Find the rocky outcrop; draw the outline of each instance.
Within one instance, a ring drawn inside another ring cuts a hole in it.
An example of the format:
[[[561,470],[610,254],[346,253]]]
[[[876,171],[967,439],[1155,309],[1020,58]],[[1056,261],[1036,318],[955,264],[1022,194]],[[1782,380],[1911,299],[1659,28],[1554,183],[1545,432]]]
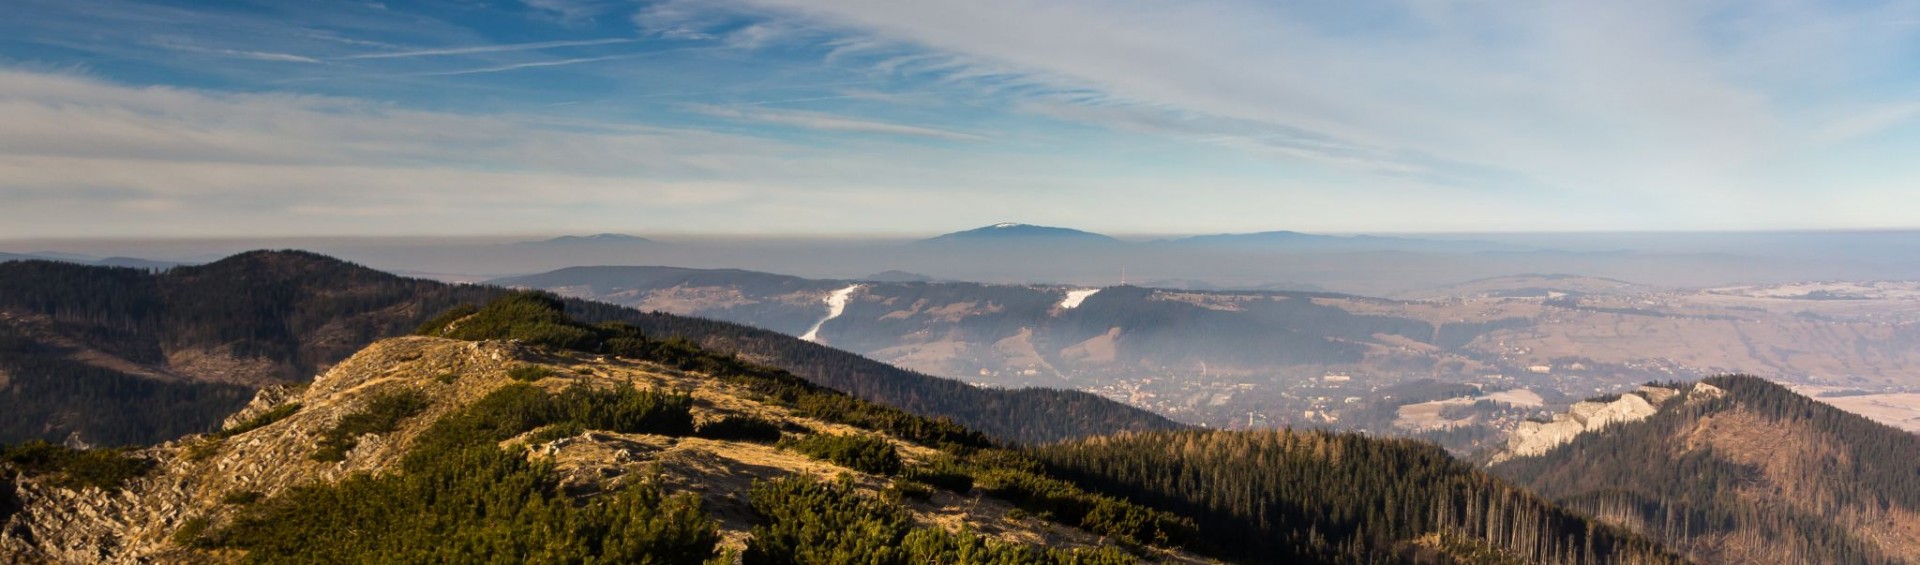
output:
[[[1702,382],[1695,384],[1689,397],[1687,402],[1703,402],[1708,400],[1720,398],[1726,395],[1725,390],[1710,384]]]
[[[1656,413],[1659,407],[1679,394],[1677,389],[1649,386],[1642,386],[1632,393],[1624,394],[1611,401],[1584,401],[1573,404],[1567,412],[1556,414],[1549,422],[1524,421],[1510,433],[1505,449],[1493,457],[1493,464],[1516,457],[1527,457],[1541,455],[1556,447],[1569,443],[1581,434],[1597,431],[1611,425],[1642,420]]]
[[[554,392],[573,386],[628,386],[690,394],[695,421],[745,415],[777,423],[785,430],[808,433],[873,434],[877,432],[800,416],[734,383],[650,363],[539,349],[502,341],[472,342],[410,336],[375,343],[305,386],[265,388],[222,429],[233,430],[292,402],[300,407],[287,416],[250,430],[186,438],[131,453],[154,463],[151,471],[113,491],[65,488],[40,477],[21,478],[12,488],[20,509],[5,516],[6,496],[0,492],[0,565],[60,563],[206,563],[238,560],[239,555],[183,547],[172,538],[187,525],[198,522],[217,527],[229,523],[245,507],[235,499],[271,497],[294,487],[337,481],[352,474],[393,472],[417,436],[442,417],[514,382],[509,370],[534,363],[552,371],[531,384]],[[720,526],[723,548],[741,549],[757,518],[743,495],[753,481],[791,474],[852,478],[862,489],[877,495],[890,481],[776,446],[708,439],[586,430],[570,437],[535,441],[531,432],[500,444],[552,462],[565,492],[579,496],[619,489],[635,480],[659,481],[673,491],[700,494]],[[936,493],[926,500],[902,502],[919,520],[1017,542],[1069,548],[1098,546],[1106,542],[1097,535],[1015,512],[1012,505],[977,491],[971,494]],[[314,461],[318,441],[340,421],[383,394],[415,391],[427,399],[427,407],[388,433],[362,435],[341,462]],[[936,450],[890,438],[907,463],[921,463],[936,456]],[[1201,561],[1188,553],[1165,553],[1157,559],[1175,562]]]
[[[269,496],[298,485],[337,480],[353,472],[378,472],[398,461],[407,439],[423,430],[434,417],[511,381],[505,376],[511,360],[531,355],[517,344],[497,342],[461,342],[429,338],[403,338],[375,344],[302,388],[280,386],[264,388],[249,405],[229,418],[223,428],[231,428],[286,402],[301,402],[301,410],[268,426],[227,437],[193,436],[135,451],[130,455],[154,462],[153,470],[112,492],[92,487],[74,490],[33,478],[17,478],[14,495],[22,507],[0,526],[0,563],[132,563],[200,561],[171,543],[170,536],[192,518],[225,518],[237,509],[220,501],[231,492],[254,492]],[[427,413],[387,436],[365,436],[344,462],[318,462],[310,457],[318,437],[342,417],[355,411],[375,394],[409,387],[427,393],[434,403]],[[440,384],[433,375],[460,374],[460,382]]]

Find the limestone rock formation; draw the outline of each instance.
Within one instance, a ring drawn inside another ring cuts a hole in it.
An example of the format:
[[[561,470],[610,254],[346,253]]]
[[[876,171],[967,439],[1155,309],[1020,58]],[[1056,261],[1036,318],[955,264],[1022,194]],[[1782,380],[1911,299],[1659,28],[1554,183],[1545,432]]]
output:
[[[1634,392],[1622,395],[1611,401],[1584,401],[1573,404],[1567,412],[1556,414],[1549,422],[1523,421],[1509,436],[1505,449],[1494,456],[1493,462],[1497,463],[1515,457],[1527,457],[1541,455],[1554,448],[1572,441],[1581,434],[1597,431],[1611,425],[1642,420],[1656,413],[1659,407],[1679,394],[1677,389],[1642,385]]]

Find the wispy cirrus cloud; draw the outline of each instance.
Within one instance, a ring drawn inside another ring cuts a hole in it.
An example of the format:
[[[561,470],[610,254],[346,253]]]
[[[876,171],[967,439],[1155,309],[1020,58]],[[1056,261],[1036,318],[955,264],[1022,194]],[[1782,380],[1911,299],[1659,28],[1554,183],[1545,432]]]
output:
[[[631,43],[637,40],[629,38],[604,38],[600,39],[515,43],[407,50],[353,55],[338,57],[339,60],[360,60],[447,56],[526,51]]]
[[[1010,0],[963,3],[877,0],[732,0],[705,4],[681,2],[636,22],[647,28],[718,34],[758,17],[835,31],[813,39],[836,64],[866,64],[883,75],[921,76],[1011,99],[1015,107],[1073,92],[1091,104],[1160,107],[1199,117],[1180,125],[1213,133],[1180,132],[1334,166],[1358,166],[1397,176],[1416,171],[1489,171],[1489,177],[1449,180],[1462,185],[1532,179],[1534,190],[1634,198],[1676,211],[1731,199],[1771,199],[1763,168],[1841,133],[1911,126],[1913,117],[1895,100],[1874,100],[1891,79],[1920,91],[1916,76],[1885,76],[1915,39],[1913,30],[1883,23],[1909,20],[1920,7],[1894,4],[1842,5],[1797,0],[1736,6],[1707,2],[1538,3],[1519,1],[1355,7],[1239,0],[1187,3],[1122,0],[1067,0],[1039,5]],[[1077,113],[1093,123],[1136,128],[1139,116],[1092,111]],[[1321,139],[1330,145],[1263,141]]]
[[[430,71],[417,73],[418,76],[451,76],[505,72],[532,68],[555,67],[608,61],[632,58],[638,54],[619,55],[535,61],[477,68],[459,69],[440,71]]]
[[[319,64],[325,61],[312,57],[287,53],[203,47],[188,43],[176,41],[158,41],[155,45],[174,50],[213,55],[224,57],[264,61],[302,63]]]
[[[569,23],[598,17],[616,12],[628,4],[618,0],[520,0],[529,8],[556,16],[561,20]]]
[[[275,93],[227,93],[187,88],[131,86],[71,72],[0,68],[0,200],[0,238],[155,234],[196,235],[355,233],[478,233],[509,226],[606,225],[643,221],[664,229],[706,230],[730,217],[740,229],[801,229],[819,217],[798,218],[782,209],[836,210],[886,203],[903,222],[925,221],[914,200],[899,193],[938,177],[943,184],[1003,186],[1059,163],[1007,158],[998,171],[950,171],[937,151],[902,151],[891,143],[845,149],[844,142],[795,144],[752,135],[587,119],[561,119],[537,115],[477,115],[418,110],[353,98]],[[830,128],[855,128],[900,135],[948,136],[965,134],[812,115],[757,112],[756,116]],[[863,171],[861,181],[842,177],[846,168]]]
[[[1910,65],[1920,5],[1779,0],[1758,3],[1682,0],[1329,3],[1304,0],[1097,0],[940,2],[927,0],[537,0],[478,4],[390,0],[377,7],[350,0],[238,5],[127,0],[23,0],[0,25],[0,109],[1,231],[120,229],[143,224],[133,215],[60,223],[54,206],[172,210],[180,232],[243,208],[268,227],[350,225],[358,215],[444,199],[521,227],[563,221],[560,207],[618,222],[626,208],[665,223],[739,219],[742,226],[788,226],[803,216],[768,208],[794,205],[840,228],[882,230],[999,220],[1010,205],[1036,211],[1026,219],[1110,230],[1724,229],[1781,226],[1920,225],[1920,211],[1894,203],[1920,172],[1908,156],[1920,151],[1920,70]],[[559,190],[584,187],[553,208],[515,190]],[[726,204],[668,195],[702,187],[730,196]],[[457,231],[471,223],[437,215],[416,229]],[[1808,206],[1803,187],[1816,185],[1837,205]]]
[[[690,110],[712,116],[730,119],[796,127],[823,131],[910,136],[962,141],[982,141],[988,139],[984,136],[936,128],[849,117],[820,112],[763,108],[747,106],[721,106],[701,104],[687,105]]]

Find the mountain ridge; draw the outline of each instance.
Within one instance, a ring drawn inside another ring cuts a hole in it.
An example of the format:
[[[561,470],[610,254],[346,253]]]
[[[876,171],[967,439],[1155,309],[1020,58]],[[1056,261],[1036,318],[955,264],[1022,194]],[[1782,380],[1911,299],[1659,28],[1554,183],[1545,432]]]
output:
[[[414,336],[375,342],[300,390],[268,389],[217,432],[145,449],[76,451],[40,444],[0,449],[0,493],[13,492],[17,503],[0,517],[0,558],[23,560],[350,562],[372,558],[455,562],[479,559],[701,563],[713,558],[750,563],[1006,563],[1262,562],[1281,554],[1298,563],[1443,565],[1475,563],[1683,564],[1648,541],[1589,522],[1524,495],[1422,443],[1319,432],[1144,432],[1032,450],[1007,449],[964,427],[860,401],[773,368],[706,351],[677,338],[655,340],[635,325],[583,323],[564,314],[565,302],[548,295],[519,292],[437,315]],[[1181,515],[1180,509],[1206,508],[1246,485],[1202,482],[1185,491],[1140,497],[1123,493],[1138,476],[1111,463],[1148,464],[1163,456],[1191,458],[1190,470],[1223,464],[1251,467],[1235,476],[1276,481],[1259,506],[1276,512],[1231,529]],[[1396,479],[1380,462],[1419,463],[1420,480]],[[1184,439],[1187,447],[1129,443]],[[1355,514],[1355,504],[1395,511]],[[1246,533],[1262,541],[1249,553]]]
[[[543,240],[523,241],[516,245],[537,246],[600,245],[651,244],[660,242],[648,238],[618,233],[601,233],[584,236],[572,235],[565,235]]]
[[[923,245],[1004,242],[1099,244],[1121,244],[1120,240],[1109,236],[1077,229],[1006,222],[941,235],[915,242]]]
[[[1661,539],[1701,561],[1720,563],[1841,563],[1886,564],[1920,562],[1920,478],[1912,466],[1920,457],[1920,437],[1800,396],[1780,385],[1748,376],[1708,378],[1697,385],[1656,384],[1652,387],[1676,391],[1670,399],[1650,399],[1660,409],[1646,416],[1584,433],[1536,456],[1509,458],[1490,467],[1493,472],[1577,509]]]
[[[15,354],[0,357],[0,371],[10,375],[0,403],[0,441],[67,438],[78,432],[87,443],[149,443],[208,428],[245,401],[248,388],[303,380],[380,337],[405,335],[430,316],[461,303],[479,303],[509,291],[492,287],[448,284],[399,277],[309,252],[254,251],[205,265],[158,272],[32,261],[0,263],[0,321],[0,343]],[[904,370],[765,330],[573,300],[567,306],[598,322],[622,320],[645,326],[652,335],[684,337],[714,349],[788,367],[805,378],[825,380],[851,394],[938,415],[945,414],[1007,438],[1022,441],[1047,441],[1073,434],[1174,426],[1163,417],[1081,392],[1046,390],[991,391]],[[90,345],[119,361],[106,367],[33,333],[45,331]],[[190,383],[165,383],[114,368],[123,362],[149,371],[190,376]],[[21,326],[25,318],[41,325]]]

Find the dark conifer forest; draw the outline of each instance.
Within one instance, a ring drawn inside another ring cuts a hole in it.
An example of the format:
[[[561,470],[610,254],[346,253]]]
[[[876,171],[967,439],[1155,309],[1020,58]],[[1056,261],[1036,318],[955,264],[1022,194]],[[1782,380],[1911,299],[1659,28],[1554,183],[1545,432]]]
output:
[[[1795,393],[1782,386],[1755,377],[1725,376],[1702,381],[1725,392],[1694,390],[1648,419],[1583,436],[1542,456],[1513,459],[1495,466],[1493,471],[1572,508],[1644,531],[1706,562],[1757,560],[1780,563],[1886,564],[1908,562],[1895,556],[1913,554],[1913,545],[1890,531],[1912,528],[1914,512],[1920,512],[1920,436],[1897,430]]]
[[[506,290],[488,286],[456,285],[400,277],[308,252],[257,250],[205,265],[158,271],[39,261],[0,262],[0,442],[74,439],[101,445],[151,443],[211,429],[265,384],[302,382],[377,339],[403,335],[458,304],[481,304]],[[1177,425],[1157,415],[1081,392],[1048,389],[988,390],[912,372],[774,332],[746,326],[567,299],[566,310],[590,322],[622,321],[651,336],[682,338],[710,349],[785,368],[816,383],[911,411],[949,418],[1008,441],[1039,442],[1124,430],[1171,429]]]
[[[1444,562],[1434,554],[1481,555],[1472,562],[1514,559],[1529,563],[1683,563],[1657,544],[1624,530],[1599,525],[1458,461],[1433,444],[1335,433],[1280,431],[1255,432],[1193,431],[1137,433],[1065,442],[1033,449],[1032,454],[1052,471],[1102,492],[1192,518],[1198,527],[1199,545],[1225,558],[1248,563],[1338,563],[1421,562]]]

